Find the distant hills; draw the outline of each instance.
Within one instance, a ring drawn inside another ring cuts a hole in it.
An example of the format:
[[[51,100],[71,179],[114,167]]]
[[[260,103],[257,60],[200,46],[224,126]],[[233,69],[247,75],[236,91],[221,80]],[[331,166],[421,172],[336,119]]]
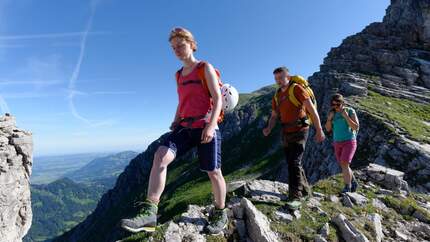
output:
[[[33,215],[32,227],[24,239],[25,242],[34,241],[49,241],[54,237],[60,235],[85,219],[94,209],[103,193],[114,186],[117,176],[122,172],[124,168],[138,153],[133,151],[126,151],[108,155],[99,154],[85,154],[61,156],[49,157],[40,157],[42,161],[38,167],[37,182],[44,182],[62,176],[64,176],[48,184],[35,184],[31,185],[31,195]]]
[[[131,159],[132,159],[138,155],[138,153],[133,151],[126,151],[107,156],[97,158],[93,160],[81,168],[77,170],[68,173],[64,175],[64,176],[69,178],[76,182],[89,182],[100,181],[112,178],[116,178],[123,170],[127,166]]]
[[[54,181],[62,177],[67,173],[69,173],[82,167],[97,158],[109,155],[111,153],[86,153],[82,154],[61,155],[55,156],[44,156],[34,157],[31,179],[31,184],[46,184]]]
[[[76,183],[67,178],[62,178],[49,184],[37,185],[31,185],[31,193],[33,216],[32,226],[28,234],[24,237],[24,241],[45,241],[68,230],[83,220],[86,216],[92,212],[101,196],[108,188],[102,185],[96,186],[92,186]]]

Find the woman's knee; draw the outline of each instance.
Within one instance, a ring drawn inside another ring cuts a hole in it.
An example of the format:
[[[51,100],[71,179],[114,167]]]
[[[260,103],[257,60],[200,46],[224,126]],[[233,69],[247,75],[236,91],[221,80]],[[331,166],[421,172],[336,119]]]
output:
[[[173,153],[169,150],[169,148],[164,146],[160,146],[157,150],[154,155],[153,164],[159,167],[167,167],[174,158],[174,157]]]
[[[348,170],[349,168],[349,162],[345,161],[341,161],[340,164],[341,169],[344,170]]]
[[[207,173],[210,178],[213,179],[220,179],[222,178],[222,174],[220,170],[221,169],[217,169],[213,171],[208,171]]]

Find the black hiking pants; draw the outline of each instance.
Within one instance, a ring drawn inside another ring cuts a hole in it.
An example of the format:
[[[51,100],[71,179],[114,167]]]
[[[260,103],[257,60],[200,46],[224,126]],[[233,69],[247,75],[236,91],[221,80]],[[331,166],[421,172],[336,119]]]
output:
[[[305,149],[306,142],[308,137],[309,129],[304,129],[306,130],[295,132],[287,133],[283,133],[283,138],[284,152],[286,157],[286,161],[288,165],[289,189],[289,199],[298,199],[304,196],[310,195],[310,190],[302,164],[302,160]]]

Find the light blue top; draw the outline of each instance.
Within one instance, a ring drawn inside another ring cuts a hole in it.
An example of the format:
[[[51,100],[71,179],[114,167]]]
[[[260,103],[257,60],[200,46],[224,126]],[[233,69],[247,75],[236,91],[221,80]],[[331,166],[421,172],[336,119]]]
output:
[[[356,139],[357,131],[352,130],[349,126],[347,122],[340,112],[335,112],[333,119],[332,127],[333,131],[333,138],[335,142],[339,142],[351,140],[355,140]],[[355,110],[349,107],[346,107],[347,112],[350,117],[352,117],[352,115],[356,115]]]

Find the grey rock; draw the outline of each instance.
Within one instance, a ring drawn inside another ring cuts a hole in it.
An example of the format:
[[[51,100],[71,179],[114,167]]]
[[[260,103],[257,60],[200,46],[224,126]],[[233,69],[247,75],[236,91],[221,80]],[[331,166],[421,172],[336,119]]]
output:
[[[389,195],[394,195],[394,192],[391,190],[380,188],[380,190],[379,188],[377,192],[378,194]]]
[[[368,199],[364,196],[358,193],[354,193],[348,192],[345,194],[350,198],[353,203],[359,206],[361,206],[367,203],[368,201]]]
[[[316,235],[315,239],[314,237],[314,242],[327,242],[327,241],[324,237],[320,235]]]
[[[420,210],[415,210],[413,214],[411,215],[416,218],[420,221],[426,223],[430,223],[430,221],[428,217]]]
[[[331,202],[336,203],[338,203],[340,201],[338,197],[334,195],[330,195],[328,200]]]
[[[370,179],[382,186],[383,186],[389,189],[395,190],[400,192],[402,190],[408,189],[408,187],[407,182],[403,179],[404,175],[404,172],[399,171],[392,169],[379,165],[372,163],[366,168],[366,173]]]
[[[343,214],[338,215],[332,219],[332,222],[338,227],[341,232],[342,237],[345,241],[358,242],[368,242],[369,240],[365,237],[363,233],[362,233],[357,229],[356,229],[354,225],[349,222]]]
[[[321,207],[321,204],[319,200],[313,197],[311,198],[310,198],[308,202],[305,204],[310,208]]]
[[[408,236],[400,231],[396,230],[395,233],[397,237],[398,238],[404,241],[407,241],[408,240]]]
[[[203,230],[207,223],[206,218],[203,212],[205,208],[194,205],[189,205],[187,212],[183,213],[178,220],[177,223],[169,222],[167,229],[164,236],[166,242],[169,241],[188,241],[190,242],[195,241],[202,242],[206,241],[205,235],[201,234]]]
[[[320,198],[324,198],[327,196],[325,194],[313,191],[312,193],[314,197]]]
[[[345,207],[349,207],[352,208],[354,205],[351,200],[350,197],[345,194],[346,195],[343,195],[342,199],[342,203]]]
[[[236,190],[244,186],[245,186],[246,182],[247,181],[235,181],[228,183],[227,190],[229,192],[235,191]]]
[[[294,218],[291,214],[278,211],[275,211],[275,215],[274,213],[276,219],[285,223],[289,223],[293,221],[294,219]]]
[[[277,203],[288,198],[286,194],[288,193],[288,184],[282,183],[282,182],[263,180],[254,180],[246,183],[245,188],[245,195],[255,201],[266,202]]]
[[[301,214],[299,210],[295,210],[294,209],[293,214],[296,219],[300,219],[301,218]]]
[[[31,133],[20,130],[15,127],[16,122],[14,117],[9,115],[0,117],[0,200],[0,237],[2,241],[21,241],[28,231],[31,225],[32,219],[32,214],[30,194],[30,185],[29,181],[31,173],[32,161],[32,150],[33,146]]]
[[[276,234],[271,230],[269,221],[266,216],[256,209],[252,202],[245,198],[242,198],[241,205],[245,208],[246,214],[246,218],[247,232],[249,236],[253,241],[270,242],[278,242],[280,241]]]
[[[348,82],[344,82],[340,88],[340,91],[346,95],[350,96],[351,95],[366,96],[368,91],[366,87],[362,86],[352,83]]]
[[[167,242],[169,241],[174,242],[180,242],[182,241],[182,237],[180,233],[180,226],[173,222],[169,222],[169,223],[166,230],[164,234],[164,240]]]
[[[413,232],[417,233],[421,233],[425,235],[427,235],[427,237],[430,237],[430,226],[428,224],[420,223],[418,224],[414,224],[412,228]]]
[[[382,220],[381,216],[379,214],[375,213],[368,216],[368,218],[372,227],[372,230],[376,233],[374,234],[374,238],[377,242],[381,242],[383,239],[384,237],[382,225],[381,219]]]
[[[238,219],[239,220],[235,220],[236,228],[237,231],[240,239],[243,240],[245,240],[247,236],[246,225],[244,220]]]
[[[234,206],[232,209],[233,213],[235,218],[239,219],[243,219],[244,218],[244,214],[245,212],[243,207],[239,205],[240,206]]]
[[[327,239],[329,235],[330,231],[330,228],[328,223],[325,223],[321,229],[320,229],[319,233],[323,238]]]
[[[386,212],[387,210],[388,212],[388,207],[380,200],[376,198],[372,199],[372,206],[376,208]]]

